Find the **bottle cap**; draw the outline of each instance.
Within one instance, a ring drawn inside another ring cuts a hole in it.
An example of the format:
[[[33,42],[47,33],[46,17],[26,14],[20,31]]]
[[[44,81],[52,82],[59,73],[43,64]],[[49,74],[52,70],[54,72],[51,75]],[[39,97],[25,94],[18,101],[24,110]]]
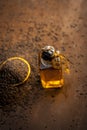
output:
[[[47,61],[51,61],[55,54],[55,48],[52,46],[44,46],[46,47],[42,48],[41,58],[42,58]]]

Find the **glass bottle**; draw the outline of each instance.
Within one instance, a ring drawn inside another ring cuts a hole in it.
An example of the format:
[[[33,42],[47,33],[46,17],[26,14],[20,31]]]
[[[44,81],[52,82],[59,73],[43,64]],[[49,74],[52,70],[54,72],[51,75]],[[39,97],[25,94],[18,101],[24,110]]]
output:
[[[45,46],[45,47],[41,49],[41,51],[39,55],[39,63],[40,75],[41,81],[43,88],[60,88],[64,85],[63,70],[63,65],[65,70],[65,71],[69,72],[68,63],[67,58],[66,60],[65,56],[62,55],[58,52],[60,51],[55,51],[55,48],[52,46]]]

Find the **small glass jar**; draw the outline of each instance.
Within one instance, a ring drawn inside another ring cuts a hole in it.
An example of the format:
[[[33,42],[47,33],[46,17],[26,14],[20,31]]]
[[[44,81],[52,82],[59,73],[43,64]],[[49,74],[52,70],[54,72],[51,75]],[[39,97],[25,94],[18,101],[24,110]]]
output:
[[[55,51],[55,48],[52,46],[45,46],[45,47],[41,49],[41,51],[39,55],[39,63],[40,75],[41,81],[43,88],[61,88],[64,84],[63,72],[63,68],[62,65],[67,66],[64,68],[68,69],[68,65],[65,63],[67,62],[65,57],[58,52],[60,51]]]

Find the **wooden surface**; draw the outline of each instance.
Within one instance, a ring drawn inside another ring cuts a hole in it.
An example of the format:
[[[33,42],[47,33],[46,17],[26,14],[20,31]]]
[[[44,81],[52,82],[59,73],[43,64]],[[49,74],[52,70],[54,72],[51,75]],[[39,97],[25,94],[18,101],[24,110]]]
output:
[[[60,130],[86,130],[87,128],[87,68],[87,44],[86,46],[87,40],[87,0],[42,0],[44,1],[38,0],[0,0],[0,63],[10,57],[16,56],[20,56],[26,59],[30,63],[31,67],[31,74],[28,82],[23,85],[16,87],[4,86],[4,83],[0,85],[0,94],[4,90],[4,95],[0,96],[0,130]],[[53,45],[57,49],[58,49],[72,62],[71,67],[71,72],[69,77],[66,76],[66,85],[61,89],[54,89],[48,90],[42,88],[39,75],[38,58],[38,54],[41,48],[46,45]]]

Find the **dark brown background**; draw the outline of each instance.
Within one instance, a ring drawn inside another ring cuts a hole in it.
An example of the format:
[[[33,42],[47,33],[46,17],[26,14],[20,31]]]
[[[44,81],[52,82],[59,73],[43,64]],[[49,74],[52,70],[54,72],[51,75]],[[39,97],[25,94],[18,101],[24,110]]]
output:
[[[4,90],[4,94],[0,93],[0,130],[45,130],[43,129],[52,130],[86,130],[87,128],[87,71],[86,67],[87,63],[87,44],[86,46],[87,40],[87,1],[85,0],[42,0],[0,0],[0,62],[1,62],[12,56],[20,56],[26,59],[31,65],[31,75],[27,83],[21,86],[17,87],[10,88],[9,86],[3,86]],[[38,54],[40,50],[44,45],[53,45],[69,58],[72,63],[71,68],[71,72],[70,76],[66,78],[66,83],[64,87],[60,90],[56,89],[47,90],[42,88],[38,71]]]

